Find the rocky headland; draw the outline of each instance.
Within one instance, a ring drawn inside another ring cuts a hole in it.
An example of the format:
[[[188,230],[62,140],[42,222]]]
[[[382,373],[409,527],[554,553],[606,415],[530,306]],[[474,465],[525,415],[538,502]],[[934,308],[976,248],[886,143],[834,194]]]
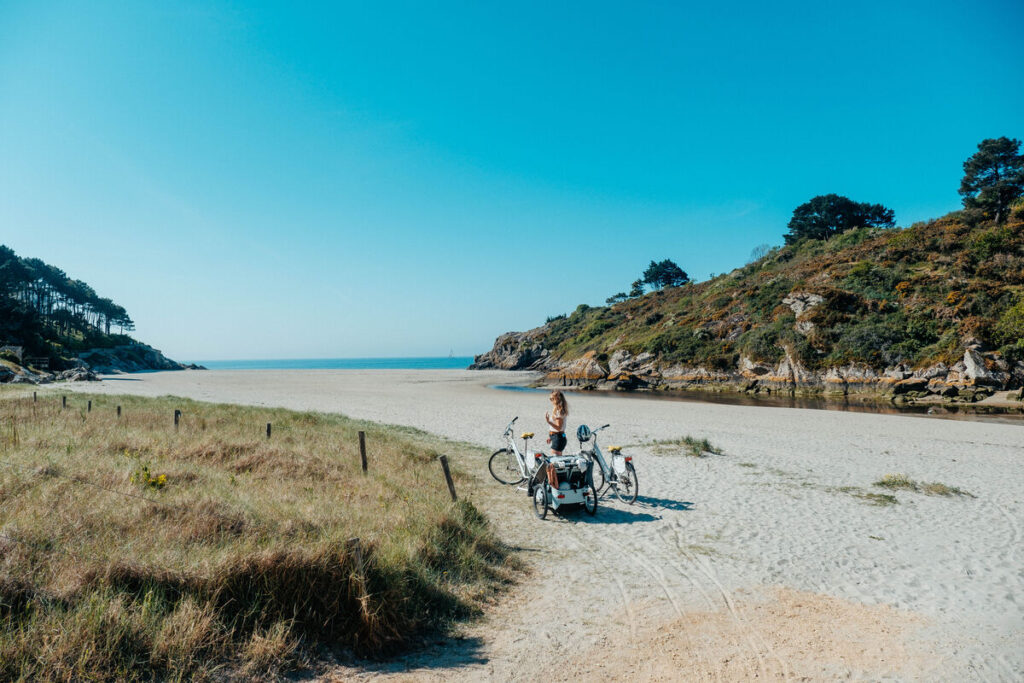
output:
[[[56,371],[34,367],[28,363],[20,364],[10,361],[4,361],[0,366],[0,383],[21,384],[44,384],[56,381],[97,381],[99,375],[165,370],[206,369],[194,364],[183,364],[168,358],[158,350],[145,344],[137,342],[112,347],[92,349],[81,352],[71,362],[68,368]]]
[[[628,391],[651,391],[684,389],[823,396],[874,396],[897,402],[978,402],[1000,392],[1003,400],[1020,401],[1024,388],[1024,211],[1018,211],[1005,226],[970,223],[960,213],[903,229],[855,229],[828,240],[807,240],[775,249],[743,267],[703,282],[663,288],[637,295],[611,297],[609,306],[580,306],[570,314],[551,317],[545,324],[525,332],[502,333],[491,350],[476,357],[470,368],[542,371],[545,385]]]
[[[543,343],[542,327],[522,333],[510,332],[499,337],[491,351],[476,356],[470,369],[530,370],[544,373],[543,386],[566,386],[592,390],[643,391],[700,390],[774,394],[817,395],[832,397],[855,395],[872,395],[900,402],[936,398],[959,403],[977,402],[1001,391],[1016,390],[1016,400],[1024,400],[1024,362],[1009,363],[999,353],[972,346],[965,349],[962,359],[951,365],[940,362],[916,370],[905,364],[876,368],[857,363],[811,371],[788,352],[778,364],[766,364],[741,355],[737,367],[726,370],[679,364],[664,364],[651,352],[634,353],[620,349],[609,354],[590,351],[575,359],[557,359]]]

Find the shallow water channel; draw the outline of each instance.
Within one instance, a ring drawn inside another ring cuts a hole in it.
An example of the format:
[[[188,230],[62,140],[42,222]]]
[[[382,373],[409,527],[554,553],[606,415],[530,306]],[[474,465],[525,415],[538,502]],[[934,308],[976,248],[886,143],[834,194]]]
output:
[[[566,394],[592,395],[630,400],[641,399],[665,401],[697,402],[733,405],[831,410],[883,414],[895,414],[948,419],[956,419],[1024,425],[1024,408],[971,404],[954,404],[898,405],[867,397],[861,399],[845,397],[833,398],[781,395],[753,395],[735,392],[721,392],[690,390],[675,390],[660,392],[591,391],[566,389]],[[503,391],[548,393],[551,389],[509,384],[493,384],[490,388]]]

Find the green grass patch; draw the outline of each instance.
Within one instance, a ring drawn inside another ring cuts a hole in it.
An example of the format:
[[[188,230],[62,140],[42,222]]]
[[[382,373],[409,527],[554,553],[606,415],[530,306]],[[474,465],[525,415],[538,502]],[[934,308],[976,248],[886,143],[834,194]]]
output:
[[[652,441],[648,444],[658,454],[675,454],[680,453],[695,457],[703,457],[708,454],[721,455],[725,453],[719,448],[710,443],[707,438],[699,439],[688,435],[677,439]]]
[[[876,486],[893,490],[905,490],[923,493],[930,495],[975,497],[974,495],[962,489],[937,482],[926,483],[916,481],[903,474],[887,474],[873,484]]]
[[[860,492],[852,494],[856,497],[877,506],[885,506],[898,504],[898,500],[894,495],[888,494],[882,494],[871,492]]]

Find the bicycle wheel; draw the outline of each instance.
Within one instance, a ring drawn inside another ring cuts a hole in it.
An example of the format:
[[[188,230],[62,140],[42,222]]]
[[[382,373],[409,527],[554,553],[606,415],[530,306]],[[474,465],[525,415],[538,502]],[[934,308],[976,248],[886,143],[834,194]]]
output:
[[[634,503],[637,497],[638,491],[638,481],[635,469],[631,463],[626,463],[626,468],[625,472],[619,473],[617,479],[617,484],[615,487],[615,495],[621,501],[630,504]]]
[[[595,460],[591,469],[591,475],[593,484],[597,492],[601,492],[604,487],[606,482],[604,473],[599,463]]]
[[[548,511],[546,488],[544,484],[540,484],[536,487],[532,501],[535,515],[540,519],[545,519]]]
[[[597,492],[592,483],[588,488],[584,490],[584,510],[590,515],[595,515],[597,510]]]
[[[517,485],[525,480],[520,470],[514,454],[508,449],[501,449],[492,454],[488,464],[488,468],[494,479],[503,484],[508,485]]]

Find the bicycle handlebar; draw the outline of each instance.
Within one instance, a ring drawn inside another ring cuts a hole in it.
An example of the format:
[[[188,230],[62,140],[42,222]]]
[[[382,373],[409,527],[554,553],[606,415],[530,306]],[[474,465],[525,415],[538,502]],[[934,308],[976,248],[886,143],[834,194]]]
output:
[[[510,422],[506,428],[506,429],[504,433],[507,434],[511,431],[512,427],[517,420],[518,420],[518,416],[515,416]]]

